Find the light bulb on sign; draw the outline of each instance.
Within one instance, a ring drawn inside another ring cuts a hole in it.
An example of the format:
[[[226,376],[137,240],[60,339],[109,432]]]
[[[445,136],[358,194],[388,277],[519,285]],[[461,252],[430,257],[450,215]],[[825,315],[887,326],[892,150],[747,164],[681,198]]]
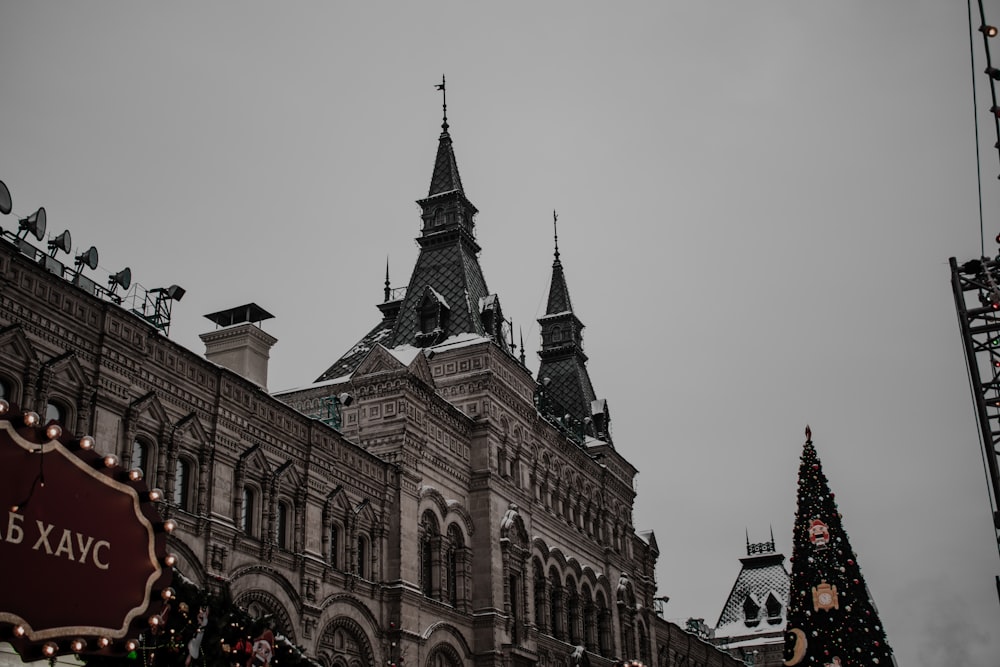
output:
[[[62,428],[57,424],[49,424],[46,428],[46,437],[50,439],[56,439],[60,437],[62,433]]]
[[[93,437],[88,435],[84,435],[86,436],[81,437],[79,443],[80,448],[85,451],[92,451],[95,445],[95,441]]]
[[[34,412],[30,411],[25,413],[23,418],[25,425],[30,426],[37,426],[40,420],[39,415]]]

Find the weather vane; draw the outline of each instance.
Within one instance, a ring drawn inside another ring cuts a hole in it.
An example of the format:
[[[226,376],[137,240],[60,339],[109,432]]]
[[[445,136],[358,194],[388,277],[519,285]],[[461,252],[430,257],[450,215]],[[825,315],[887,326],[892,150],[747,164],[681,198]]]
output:
[[[443,119],[442,128],[446,132],[448,128],[447,117],[446,90],[446,84],[445,75],[442,73],[442,83],[434,85],[436,89],[442,92]]]

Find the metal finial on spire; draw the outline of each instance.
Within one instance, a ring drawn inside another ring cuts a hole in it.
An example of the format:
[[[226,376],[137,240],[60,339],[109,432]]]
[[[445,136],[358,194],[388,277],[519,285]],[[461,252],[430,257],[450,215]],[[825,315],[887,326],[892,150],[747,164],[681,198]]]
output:
[[[384,302],[389,302],[390,298],[391,289],[390,291],[389,267],[389,259],[387,255],[386,268],[384,290]]]
[[[443,114],[442,131],[447,132],[449,126],[447,120],[446,88],[445,74],[442,74],[442,80],[441,84],[438,84],[434,87],[442,92],[442,102]]]
[[[553,217],[554,239],[554,246],[555,250],[554,252],[555,260],[558,261],[559,259],[558,239],[557,224],[558,216],[556,210],[553,210]]]

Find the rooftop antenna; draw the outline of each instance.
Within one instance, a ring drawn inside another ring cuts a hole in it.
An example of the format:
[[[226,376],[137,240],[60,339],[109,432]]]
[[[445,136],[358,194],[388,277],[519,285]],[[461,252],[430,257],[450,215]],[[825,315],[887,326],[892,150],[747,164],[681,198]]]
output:
[[[442,80],[441,84],[436,84],[435,89],[442,91],[442,99],[443,117],[442,128],[443,132],[447,133],[449,126],[447,120],[446,90],[446,84],[445,75],[442,73]]]

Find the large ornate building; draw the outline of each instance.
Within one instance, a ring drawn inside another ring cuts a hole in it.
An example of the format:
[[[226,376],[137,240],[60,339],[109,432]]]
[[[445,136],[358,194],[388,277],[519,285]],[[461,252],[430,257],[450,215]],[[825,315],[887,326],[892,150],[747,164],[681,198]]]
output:
[[[632,523],[635,469],[612,438],[609,403],[597,397],[589,378],[581,333],[556,247],[536,381],[513,342],[498,297],[488,289],[478,261],[474,206],[463,190],[448,128],[445,122],[420,220],[419,255],[406,291],[386,288],[380,322],[311,384],[276,396],[265,392],[268,350],[275,340],[258,326],[269,314],[254,304],[211,315],[218,328],[204,335],[205,356],[181,347],[165,336],[161,313],[126,308],[108,291],[85,283],[8,230],[0,243],[0,396],[58,420],[78,433],[92,433],[103,451],[116,452],[126,466],[143,468],[147,481],[167,491],[163,510],[180,524],[172,542],[182,574],[203,586],[228,586],[238,605],[272,615],[275,629],[328,667],[402,664],[423,667],[568,665],[573,647],[583,646],[589,663],[598,667],[626,657],[650,665],[708,667],[742,664],[655,614],[657,543],[652,532],[637,532]]]

